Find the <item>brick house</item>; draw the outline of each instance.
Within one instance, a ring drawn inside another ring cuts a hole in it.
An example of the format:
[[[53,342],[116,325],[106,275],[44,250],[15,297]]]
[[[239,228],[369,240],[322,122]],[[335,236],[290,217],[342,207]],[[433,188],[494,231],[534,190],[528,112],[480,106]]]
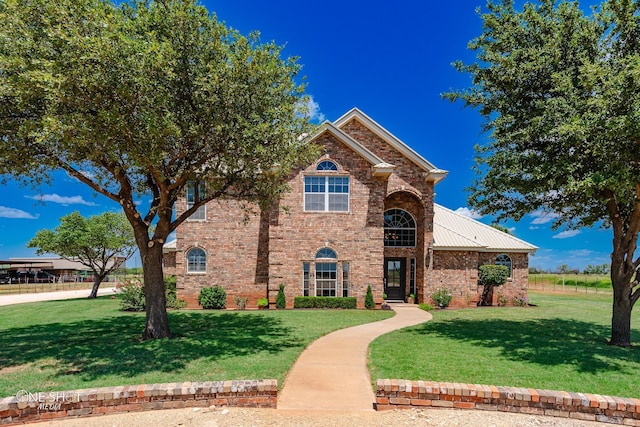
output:
[[[453,296],[452,305],[471,305],[478,301],[480,293],[477,284],[478,266],[488,263],[500,263],[510,268],[510,280],[504,287],[505,292],[526,292],[528,280],[528,257],[537,247],[476,221],[467,218],[434,203],[434,187],[448,172],[437,168],[358,109],[353,109],[333,123],[325,122],[310,140],[322,148],[322,154],[315,162],[292,173],[288,182],[291,189],[271,210],[246,214],[235,201],[214,201],[201,208],[177,229],[176,239],[165,246],[165,273],[177,275],[178,297],[186,300],[189,307],[198,307],[197,298],[201,287],[220,285],[227,290],[227,307],[235,307],[234,296],[249,297],[248,307],[255,307],[259,298],[267,297],[273,305],[280,284],[284,284],[287,306],[291,307],[295,296],[355,296],[359,306],[363,306],[367,286],[371,285],[376,303],[381,303],[385,293],[388,300],[404,300],[410,294],[415,294],[418,301],[430,301],[429,295],[440,286],[449,289]],[[191,195],[188,189],[186,197],[177,202],[177,210],[187,209]]]

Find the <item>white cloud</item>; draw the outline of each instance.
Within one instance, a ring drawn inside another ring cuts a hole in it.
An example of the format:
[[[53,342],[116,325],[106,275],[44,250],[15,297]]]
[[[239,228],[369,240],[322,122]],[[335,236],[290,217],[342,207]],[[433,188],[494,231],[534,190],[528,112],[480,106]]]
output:
[[[565,231],[559,233],[559,234],[552,236],[552,238],[557,239],[564,239],[573,237],[579,234],[581,234],[581,230],[567,230]]]
[[[511,234],[515,234],[516,228],[517,227],[509,227],[508,230]]]
[[[0,206],[0,218],[25,219],[36,219],[40,216],[38,215],[35,216],[25,211],[13,208],[6,207],[4,206]]]
[[[45,194],[33,196],[24,196],[27,198],[43,202],[49,202],[61,204],[66,206],[68,205],[77,204],[89,206],[96,206],[98,205],[92,202],[86,201],[80,196],[62,196],[55,194]]]
[[[311,95],[308,95],[304,98],[304,102],[301,106],[301,110],[306,113],[311,121],[316,121],[321,122],[325,121],[325,116],[320,110],[319,104],[315,101]]]
[[[541,228],[537,226],[529,226],[529,230],[536,230]]]
[[[543,210],[538,210],[531,213],[530,215],[534,218],[531,224],[538,225],[545,224],[553,221],[559,217],[559,215],[555,213],[542,211]]]
[[[454,211],[456,212],[454,213],[473,219],[478,219],[482,218],[482,215],[476,211],[467,207],[460,207]]]

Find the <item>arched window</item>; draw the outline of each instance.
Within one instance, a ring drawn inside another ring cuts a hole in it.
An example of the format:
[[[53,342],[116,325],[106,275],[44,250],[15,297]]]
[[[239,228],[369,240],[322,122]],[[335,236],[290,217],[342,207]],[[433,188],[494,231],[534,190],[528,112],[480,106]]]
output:
[[[321,248],[316,254],[316,259],[330,258],[331,259],[337,259],[337,255],[336,252],[329,248]]]
[[[203,249],[198,248],[194,248],[189,250],[187,254],[187,273],[199,273],[206,272],[206,254]]]
[[[389,209],[384,214],[384,245],[387,247],[415,247],[416,243],[416,223],[412,216],[406,211],[399,209]]]
[[[333,297],[337,296],[338,281],[337,278],[337,256],[336,252],[329,248],[322,248],[316,253],[315,274],[315,295],[318,296]],[[332,260],[329,262],[324,260]]]
[[[496,257],[495,265],[502,265],[507,267],[508,269],[508,277],[512,277],[512,261],[510,257],[505,254],[501,254]]]
[[[333,162],[328,160],[324,160],[317,165],[316,170],[319,171],[338,171],[337,165]]]

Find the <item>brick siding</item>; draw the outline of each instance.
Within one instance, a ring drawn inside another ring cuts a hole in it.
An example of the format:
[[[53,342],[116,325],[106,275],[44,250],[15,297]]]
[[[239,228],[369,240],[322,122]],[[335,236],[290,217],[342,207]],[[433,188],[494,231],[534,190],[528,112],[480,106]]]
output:
[[[46,407],[41,407],[41,400],[46,402],[47,392],[41,399],[37,393],[30,399],[28,395],[19,401],[16,396],[0,399],[0,425],[12,425],[63,418],[87,417],[121,413],[163,409],[176,409],[188,407],[228,406],[237,407],[277,408],[277,380],[239,380],[230,381],[191,382],[162,384],[149,384],[66,391],[52,393],[52,402]]]
[[[416,381],[389,379],[378,379],[376,386],[376,410],[423,408],[448,408],[486,410],[537,415],[542,415],[633,426],[640,426],[640,399],[614,397],[594,394],[544,390],[529,388],[506,387],[487,385],[424,381]]]

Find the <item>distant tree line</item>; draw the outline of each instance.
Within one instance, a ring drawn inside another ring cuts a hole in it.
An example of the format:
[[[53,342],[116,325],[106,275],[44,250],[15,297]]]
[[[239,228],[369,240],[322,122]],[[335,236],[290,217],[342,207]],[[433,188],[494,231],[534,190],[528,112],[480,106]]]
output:
[[[593,265],[591,264],[586,265],[582,271],[582,272],[578,269],[574,268],[570,268],[567,264],[562,264],[554,269],[550,269],[544,270],[539,268],[533,267],[529,267],[529,274],[592,274],[605,275],[610,273],[610,265],[606,264]]]

